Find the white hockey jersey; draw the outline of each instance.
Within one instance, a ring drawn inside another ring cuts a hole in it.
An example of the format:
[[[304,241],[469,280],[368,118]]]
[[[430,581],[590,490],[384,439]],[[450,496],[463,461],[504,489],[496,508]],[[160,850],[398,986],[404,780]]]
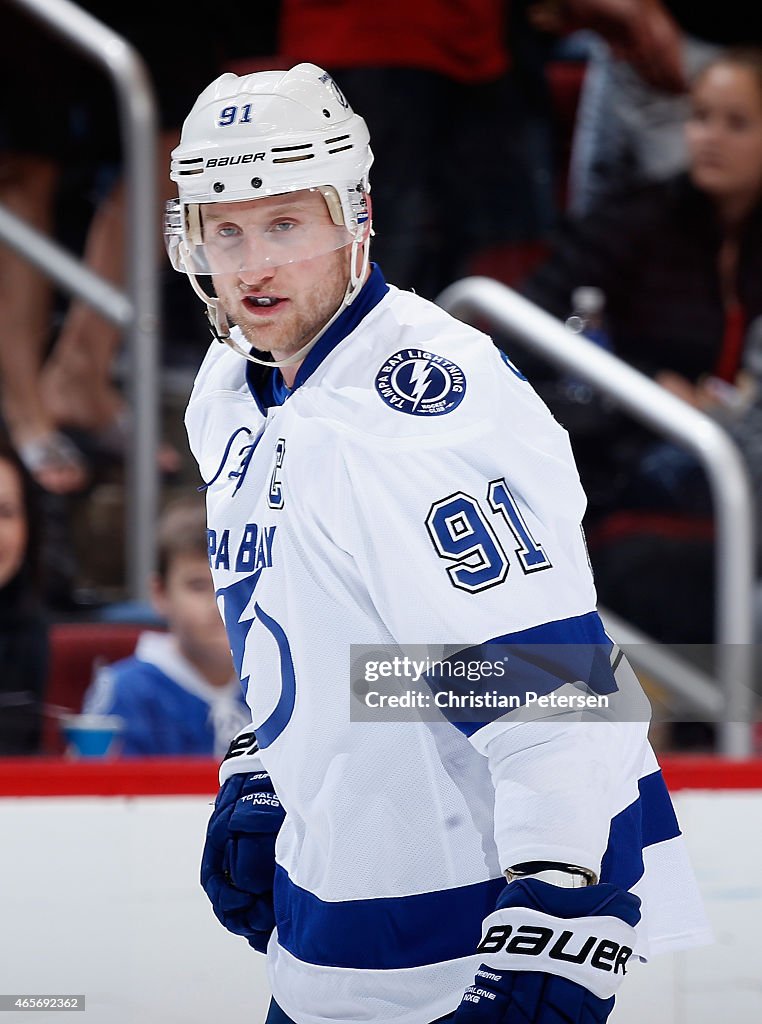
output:
[[[595,610],[596,596],[581,528],[585,502],[566,434],[526,381],[485,335],[414,295],[387,286],[376,267],[360,295],[309,353],[290,392],[226,347],[213,344],[198,374],[185,421],[207,490],[210,565],[265,766],[288,814],[278,837],[275,900],[277,926],[268,950],[268,970],[275,1000],[299,1024],[333,1021],[425,1024],[453,1011],[474,974],[482,919],[493,910],[507,866],[529,860],[552,860],[585,866],[642,897],[637,954],[707,941],[707,928],[672,807],[642,722],[555,725],[505,721],[459,727],[447,721],[358,722],[350,719],[350,645],[441,644],[466,646],[517,636],[535,643],[608,643]]]

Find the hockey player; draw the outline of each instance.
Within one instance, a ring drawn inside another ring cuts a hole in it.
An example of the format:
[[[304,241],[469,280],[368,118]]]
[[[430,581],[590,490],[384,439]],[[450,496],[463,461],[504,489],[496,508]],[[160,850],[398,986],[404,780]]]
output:
[[[628,967],[654,952],[704,941],[707,930],[670,800],[647,740],[647,722],[532,720],[517,713],[490,720],[357,721],[350,718],[350,644],[391,651],[395,645],[537,645],[601,651],[591,689],[615,692],[629,670],[601,627],[580,525],[585,503],[566,435],[519,372],[504,360],[489,338],[415,295],[396,290],[369,261],[371,214],[368,174],[372,159],[366,127],[326,72],[305,63],[284,72],[221,76],[201,94],[186,121],[170,170],[180,195],[167,211],[167,252],[205,303],[216,339],[197,375],[185,422],[206,485],[210,565],[254,727],[231,744],[202,859],[202,882],[221,923],[267,954],[272,995],[268,1024],[376,1021],[389,1024],[605,1022]],[[550,696],[581,677],[550,656],[540,674]]]

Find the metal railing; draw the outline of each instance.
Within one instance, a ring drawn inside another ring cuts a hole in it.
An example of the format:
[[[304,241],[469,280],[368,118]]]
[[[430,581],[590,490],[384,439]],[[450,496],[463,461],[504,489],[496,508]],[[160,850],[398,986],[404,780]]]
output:
[[[691,451],[701,463],[707,475],[713,499],[716,530],[716,668],[724,710],[719,719],[719,749],[729,757],[748,757],[752,752],[753,612],[755,549],[754,511],[748,474],[739,451],[729,435],[710,418],[660,387],[654,381],[587,339],[569,331],[559,321],[500,282],[476,276],[454,283],[438,297],[438,304],[463,320],[484,318],[503,329],[550,362],[586,380],[613,399],[639,421]],[[664,669],[663,682],[670,684],[670,659],[659,658],[657,641],[648,642],[652,667],[658,660]],[[707,709],[714,703],[705,689],[696,690],[696,705]],[[690,697],[690,688],[672,672],[675,688],[683,698]]]
[[[32,17],[45,25],[66,43],[103,68],[114,85],[118,109],[126,188],[126,286],[123,292],[98,276],[61,247],[0,206],[0,238],[73,295],[86,302],[114,324],[125,329],[129,364],[127,391],[134,422],[132,442],[126,455],[126,503],[127,511],[126,566],[127,586],[131,596],[143,600],[148,597],[150,576],[155,564],[155,539],[159,486],[157,460],[159,403],[157,238],[158,220],[156,177],[157,116],[154,93],[144,62],[127,41],[69,0],[10,0]]]

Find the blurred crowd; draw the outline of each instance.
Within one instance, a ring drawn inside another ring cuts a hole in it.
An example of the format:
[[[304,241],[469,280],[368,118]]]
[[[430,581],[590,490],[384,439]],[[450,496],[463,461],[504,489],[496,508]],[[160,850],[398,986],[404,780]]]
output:
[[[473,273],[489,273],[598,342],[727,429],[746,459],[758,501],[762,491],[762,39],[742,0],[727,0],[721,9],[684,0],[395,0],[369,6],[354,0],[262,0],[251,28],[251,5],[224,0],[223,16],[198,24],[185,5],[164,2],[150,21],[99,0],[85,0],[79,5],[129,40],[147,63],[159,107],[156,244],[161,247],[161,211],[172,190],[167,167],[185,115],[201,88],[226,69],[241,73],[311,61],[328,69],[371,129],[375,234],[372,254],[391,283],[434,299],[447,284]],[[169,429],[156,451],[163,506],[152,606],[132,610],[132,621],[147,626],[132,654],[77,681],[78,696],[67,709],[53,706],[48,688],[54,623],[127,616],[118,599],[82,598],[82,547],[71,524],[104,483],[120,482],[133,430],[120,370],[121,333],[85,303],[65,296],[21,255],[0,244],[0,755],[54,751],[44,722],[66,710],[120,718],[122,755],[220,753],[246,715],[217,610],[206,563],[203,506],[191,457]],[[569,431],[589,501],[586,530],[601,603],[663,644],[711,644],[715,638],[713,509],[703,469],[686,451],[637,424],[605,397],[559,373],[506,335],[494,339],[520,367]],[[118,112],[104,75],[9,0],[1,0],[0,75],[8,102],[0,113],[0,205],[70,248],[107,281],[122,285],[125,208]],[[203,319],[180,279],[162,259],[162,372],[193,375],[209,340]],[[711,745],[709,730],[693,739]],[[579,309],[581,294],[595,303]]]

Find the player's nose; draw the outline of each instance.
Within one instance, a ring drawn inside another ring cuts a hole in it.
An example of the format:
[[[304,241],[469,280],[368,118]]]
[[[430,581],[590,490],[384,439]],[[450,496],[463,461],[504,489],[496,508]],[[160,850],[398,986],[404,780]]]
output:
[[[277,268],[266,260],[259,260],[239,269],[238,276],[240,283],[246,287],[251,288],[271,281],[275,274]]]

